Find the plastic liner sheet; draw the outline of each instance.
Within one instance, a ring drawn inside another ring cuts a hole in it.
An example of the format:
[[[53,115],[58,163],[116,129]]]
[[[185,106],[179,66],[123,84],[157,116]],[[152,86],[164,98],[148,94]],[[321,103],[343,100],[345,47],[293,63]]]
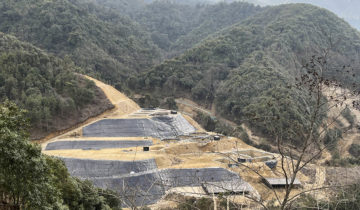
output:
[[[76,149],[91,150],[95,150],[111,148],[122,148],[137,147],[150,146],[152,145],[152,141],[104,141],[92,141],[79,140],[75,141],[62,141],[52,142],[47,145],[45,149],[46,150],[67,150]]]
[[[117,176],[128,175],[132,173],[137,173],[152,170],[158,168],[154,159],[135,161],[123,161],[101,160],[80,159],[66,158],[61,158],[64,162],[70,174],[74,176],[87,179],[87,178],[106,177],[112,177]]]
[[[92,179],[95,186],[105,189],[111,189],[118,192],[123,203],[122,206],[125,207],[129,207],[135,204],[135,205],[140,206],[154,204],[164,196],[166,192],[166,190],[162,183],[158,172],[152,172],[133,176],[128,176],[120,178],[106,178]]]
[[[222,168],[204,168],[200,169],[175,169],[155,170],[122,176],[118,177],[96,178],[91,179],[95,185],[101,188],[108,188],[117,191],[120,195],[125,203],[125,207],[130,203],[136,203],[137,206],[154,204],[164,196],[167,190],[176,187],[190,186],[195,187],[201,186],[202,184],[210,182],[221,182],[230,181],[244,183],[244,182],[237,174]]]
[[[187,135],[196,131],[196,130],[184,117],[180,115],[174,116],[168,116],[154,117],[150,119],[105,119],[101,120],[83,128],[83,136],[88,137],[152,137],[162,139],[172,139],[176,138],[181,135]]]

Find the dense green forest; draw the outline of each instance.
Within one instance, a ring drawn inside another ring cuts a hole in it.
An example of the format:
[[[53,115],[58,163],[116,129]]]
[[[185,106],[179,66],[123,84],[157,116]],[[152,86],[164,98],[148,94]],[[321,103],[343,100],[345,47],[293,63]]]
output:
[[[208,116],[198,116],[198,121],[208,130],[240,137],[248,144],[252,143],[241,125],[245,123],[257,134],[267,137],[280,136],[293,145],[299,144],[302,139],[295,130],[306,129],[313,109],[313,98],[308,88],[296,86],[299,78],[310,73],[306,67],[314,65],[313,60],[323,60],[326,53],[326,60],[321,67],[325,84],[335,80],[347,88],[354,88],[360,82],[360,34],[346,22],[327,10],[305,4],[291,4],[265,8],[242,2],[203,4],[203,0],[159,0],[2,0],[0,4],[0,166],[0,203],[24,209],[120,209],[120,202],[114,192],[97,189],[90,182],[71,177],[62,161],[41,154],[41,148],[29,142],[30,137],[39,138],[50,132],[61,130],[87,119],[90,114],[98,114],[112,107],[102,91],[97,88],[94,83],[83,78],[79,73],[96,77],[129,94],[141,94],[141,106],[165,106],[170,109],[176,109],[175,99],[180,97],[189,98],[208,108],[216,108],[217,114],[236,123],[238,128],[231,130],[230,126]],[[327,205],[336,206],[338,201],[351,197],[356,199],[348,205],[358,207],[359,190],[357,185],[346,190],[348,194],[340,193],[335,195],[336,200]],[[335,128],[328,131],[325,144],[335,142],[342,137],[342,130]],[[347,162],[359,164],[360,146],[355,143],[350,145],[349,154],[354,157]],[[342,115],[352,127],[356,126],[349,110]],[[271,146],[262,142],[253,145],[270,151]],[[312,198],[304,197],[301,202],[315,202]],[[320,115],[325,118],[326,112],[322,109]],[[345,165],[341,162],[330,165]],[[197,205],[196,200],[188,201]],[[344,204],[342,208],[350,208]]]
[[[177,97],[182,96],[189,97],[204,105],[215,105],[219,113],[240,124],[246,122],[266,135],[271,135],[275,128],[282,129],[286,138],[294,140],[294,134],[285,132],[288,128],[305,124],[308,110],[311,105],[304,90],[298,90],[290,87],[295,84],[295,79],[302,74],[302,65],[306,63],[312,55],[320,55],[322,50],[329,49],[330,56],[327,70],[324,74],[326,78],[330,79],[334,78],[347,84],[359,81],[359,72],[354,72],[356,77],[349,76],[346,72],[336,72],[345,64],[350,64],[358,67],[360,47],[360,35],[345,22],[329,11],[305,4],[294,4],[269,8],[247,20],[222,31],[218,37],[209,39],[178,57],[155,67],[137,80],[137,88],[153,93],[157,91],[164,97],[164,95]],[[250,118],[263,119],[265,115],[283,120],[271,123],[249,120]],[[134,86],[135,81],[128,83]]]
[[[181,37],[176,41],[171,48],[177,54],[193,47],[204,39],[227,27],[232,25],[236,23],[239,23],[263,10],[261,7],[246,3],[242,2],[235,2],[230,4],[222,3],[217,4],[213,5],[204,5],[200,14],[197,22],[191,31],[185,35]]]
[[[273,5],[293,3],[303,3],[312,4],[317,6],[322,7],[336,13],[339,17],[343,18],[348,22],[354,27],[360,30],[360,16],[358,10],[360,3],[358,0],[346,0],[348,1],[330,0],[323,1],[315,0],[247,0],[245,1],[264,6],[265,5]]]
[[[20,109],[13,103],[8,101],[0,104],[0,169],[0,197],[1,209],[30,209],[28,210],[57,209],[61,210],[70,209],[87,209],[91,210],[110,209],[120,209],[120,202],[114,192],[95,188],[90,182],[71,177],[62,161],[42,154],[40,146],[30,143],[27,131],[29,123],[26,119],[26,112]]]
[[[40,137],[45,134],[57,130],[66,128],[74,124],[86,119],[86,116],[81,116],[84,110],[89,106],[100,107],[95,113],[100,113],[109,108],[110,106],[100,90],[97,89],[94,83],[74,74],[75,71],[82,71],[69,60],[62,60],[50,55],[39,49],[29,44],[19,41],[15,37],[6,35],[0,32],[0,101],[11,100],[15,102],[20,106],[28,110],[27,116],[31,119],[33,137]]]
[[[179,54],[185,50],[191,48],[208,36],[213,34],[228,26],[240,22],[262,10],[261,8],[248,3],[236,2],[229,4],[221,3],[213,5],[206,5],[208,4],[194,6],[183,4],[177,4],[170,1],[155,1],[154,3],[146,5],[146,6],[137,12],[131,14],[130,16],[145,28],[151,35],[153,42],[161,48],[166,57],[172,57]]]
[[[87,2],[96,4],[99,6],[101,6],[107,9],[113,9],[121,14],[125,14],[130,15],[134,12],[144,8],[146,4],[147,3],[143,0],[82,0],[83,2]]]
[[[199,15],[197,8],[186,5],[175,4],[168,2],[163,2],[159,1],[147,5],[142,9],[132,14],[133,19],[142,25],[151,35],[153,41],[162,49],[168,52],[171,46],[179,37],[189,33],[191,30],[195,21]]]
[[[161,49],[164,58],[172,57],[181,53],[185,50],[191,48],[208,36],[213,34],[233,24],[240,22],[262,10],[262,8],[248,3],[240,2],[212,4],[207,4],[191,3],[184,1],[171,1],[167,0],[159,1],[155,1],[151,3],[139,2],[138,3],[132,2],[131,3],[126,0],[118,1],[107,0],[107,1],[94,1],[96,4],[120,14],[125,14],[135,21],[139,23],[150,36],[153,42]]]
[[[151,4],[146,4],[141,2],[121,1],[106,1],[86,0],[24,1],[26,0],[14,1],[7,0],[0,3],[1,18],[0,31],[16,36],[21,40],[29,42],[58,56],[63,57],[67,56],[79,66],[83,68],[85,73],[92,75],[114,85],[119,89],[123,90],[127,86],[123,83],[127,77],[147,70],[164,58],[172,57],[190,48],[208,36],[226,27],[243,20],[261,10],[261,8],[247,3],[240,3],[192,6],[181,4],[176,4],[169,1],[157,1]]]
[[[290,120],[270,125],[265,123],[249,121],[249,118],[258,118],[264,115],[278,116],[282,119],[290,119],[302,124],[306,121],[306,112],[310,104],[304,91],[288,88],[302,72],[301,67],[312,55],[321,53],[322,50],[331,48],[329,65],[334,65],[333,69],[325,72],[327,79],[335,77],[349,86],[359,80],[358,74],[354,77],[343,74],[339,77],[334,71],[344,64],[357,66],[359,59],[359,34],[345,22],[326,10],[303,4],[296,4],[265,8],[242,2],[210,4],[180,4],[169,1],[146,2],[81,0],[29,1],[7,1],[0,2],[1,19],[0,30],[14,35],[59,56],[64,57],[67,64],[72,60],[78,67],[76,71],[86,73],[97,77],[123,91],[146,93],[149,101],[156,105],[160,104],[150,96],[164,97],[158,93],[173,97],[186,96],[208,106],[216,106],[218,113],[240,124],[246,122],[255,127],[264,134],[268,134],[276,127],[289,127]],[[34,123],[48,131],[50,127],[47,113],[55,113],[54,108],[39,112],[31,112]],[[34,107],[23,99],[27,92],[19,87],[21,91],[11,95],[8,90],[7,98],[18,101],[30,110]],[[172,57],[159,65],[158,61]],[[74,103],[77,110],[83,105]],[[67,89],[62,95],[71,95]],[[271,104],[272,110],[263,104]],[[43,100],[51,100],[46,95]],[[91,94],[87,97],[91,101]]]
[[[56,0],[52,1],[42,0],[22,0],[18,1],[6,0],[0,3],[0,31],[17,36],[21,40],[29,42],[39,47],[62,57],[68,55],[79,66],[83,68],[86,73],[97,76],[110,83],[115,84],[131,74],[146,70],[152,65],[159,56],[157,48],[151,41],[147,34],[138,25],[128,18],[111,12],[111,11],[103,9],[85,1],[69,0]]]

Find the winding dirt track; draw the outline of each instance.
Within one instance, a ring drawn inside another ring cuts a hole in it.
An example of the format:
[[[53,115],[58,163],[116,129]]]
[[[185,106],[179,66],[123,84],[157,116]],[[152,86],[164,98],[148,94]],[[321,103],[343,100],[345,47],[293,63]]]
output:
[[[84,122],[73,126],[70,128],[62,131],[58,131],[50,134],[46,137],[40,140],[34,142],[42,144],[43,149],[49,141],[56,140],[65,137],[70,137],[78,135],[81,133],[81,128],[94,122],[106,118],[118,118],[123,117],[129,115],[134,112],[140,110],[140,107],[133,101],[125,95],[120,92],[113,87],[91,77],[84,75],[82,75],[86,78],[94,82],[104,93],[109,100],[109,101],[116,107],[103,113],[95,117],[90,118]]]
[[[95,82],[96,85],[104,92],[107,97],[115,107],[115,108],[109,117],[121,117],[125,115],[128,115],[140,109],[140,107],[132,100],[125,95],[120,92],[113,87],[91,77],[85,75],[86,78]]]

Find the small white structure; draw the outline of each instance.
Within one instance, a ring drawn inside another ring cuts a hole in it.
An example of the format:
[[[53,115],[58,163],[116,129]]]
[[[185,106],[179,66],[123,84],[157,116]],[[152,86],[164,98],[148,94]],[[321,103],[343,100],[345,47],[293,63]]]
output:
[[[264,178],[264,181],[267,186],[271,188],[281,188],[286,186],[290,184],[291,180],[292,179],[288,179],[286,182],[286,178]],[[301,182],[297,179],[295,179],[293,185],[296,186],[300,186],[301,184]]]
[[[254,191],[253,187],[248,183],[242,180],[243,181],[239,181],[238,180],[234,181],[230,181],[214,182],[208,182],[203,184],[202,186],[205,192],[210,195],[215,194],[225,193],[234,194],[248,194]]]

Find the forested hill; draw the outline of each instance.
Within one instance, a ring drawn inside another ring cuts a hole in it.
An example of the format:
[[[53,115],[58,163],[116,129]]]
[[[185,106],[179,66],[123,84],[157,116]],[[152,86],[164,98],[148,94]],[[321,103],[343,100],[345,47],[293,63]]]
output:
[[[15,37],[6,35],[0,32],[0,101],[10,100],[15,102],[22,107],[28,109],[27,116],[30,118],[32,127],[31,132],[33,138],[39,138],[51,132],[68,128],[94,115],[99,114],[113,106],[110,103],[106,98],[103,92],[98,89],[91,81],[86,80],[79,76],[75,75],[74,71],[82,71],[69,60],[62,60],[46,53],[30,44],[19,41]]]
[[[104,80],[114,84],[124,79],[130,74],[139,72],[149,68],[156,60],[159,56],[157,48],[139,26],[130,19],[111,12],[86,1],[70,0],[55,0],[51,1],[43,0],[5,0],[0,2],[0,31],[17,36],[21,40],[29,42],[41,48],[60,56],[69,55],[72,60],[78,65],[84,68],[86,73],[99,75]]]
[[[203,4],[205,5],[190,6],[192,5],[174,3],[170,1],[156,1],[129,15],[150,33],[153,41],[156,44],[162,49],[167,57],[172,57],[179,54],[185,50],[191,48],[205,38],[210,35],[224,28],[240,22],[262,10],[262,8],[248,3],[240,2],[235,2],[230,4],[222,3],[211,5]]]
[[[269,135],[274,128],[285,130],[293,125],[305,123],[307,114],[306,109],[310,102],[305,100],[307,93],[288,88],[291,85],[295,83],[295,77],[299,75],[301,64],[305,64],[309,57],[331,47],[331,57],[329,65],[333,65],[332,70],[325,73],[328,78],[335,77],[350,85],[352,81],[359,81],[359,77],[354,78],[345,76],[341,71],[342,78],[335,73],[343,63],[354,65],[359,70],[360,40],[359,33],[342,20],[329,11],[314,6],[303,4],[291,4],[269,8],[245,21],[226,30],[217,38],[209,39],[178,57],[155,67],[140,78],[137,84],[144,91],[152,92],[156,89],[163,96],[183,96],[191,98],[204,105],[215,104],[219,113],[239,123],[245,122],[249,123],[263,133]],[[276,116],[287,121],[275,123],[247,122],[247,116],[260,117],[265,116]],[[291,138],[291,134],[285,134],[287,138]]]
[[[146,3],[144,0],[81,0],[83,1],[97,4],[107,8],[108,9],[113,9],[121,13],[121,14],[125,14],[129,15],[136,11],[145,7]]]
[[[360,1],[356,0],[348,0],[344,1],[338,0],[325,0],[321,1],[317,0],[245,0],[247,1],[255,4],[264,5],[275,5],[287,3],[306,3],[315,5],[329,10],[336,13],[339,17],[343,18],[348,22],[354,27],[360,30],[360,16],[359,11],[358,9],[360,5]]]
[[[262,8],[249,3],[241,2],[210,4],[200,4],[190,3],[186,1],[171,1],[165,0],[144,3],[146,2],[123,0],[116,1],[108,0],[103,1],[97,0],[78,0],[84,2],[93,2],[97,5],[108,9],[119,14],[124,14],[128,16],[133,20],[139,23],[144,30],[148,33],[152,40],[158,47],[162,49],[163,58],[170,58],[181,53],[187,49],[189,49],[208,36],[213,34],[218,31],[231,25],[240,22],[262,10]]]
[[[208,37],[225,28],[237,23],[240,23],[250,17],[254,16],[258,13],[264,9],[249,3],[241,2],[234,2],[229,4],[225,3],[220,3],[212,5],[205,5],[201,12],[196,24],[194,28],[190,32],[185,35],[180,37],[171,47],[171,51],[175,54],[177,54],[191,48],[195,45],[199,43],[204,39]]]

